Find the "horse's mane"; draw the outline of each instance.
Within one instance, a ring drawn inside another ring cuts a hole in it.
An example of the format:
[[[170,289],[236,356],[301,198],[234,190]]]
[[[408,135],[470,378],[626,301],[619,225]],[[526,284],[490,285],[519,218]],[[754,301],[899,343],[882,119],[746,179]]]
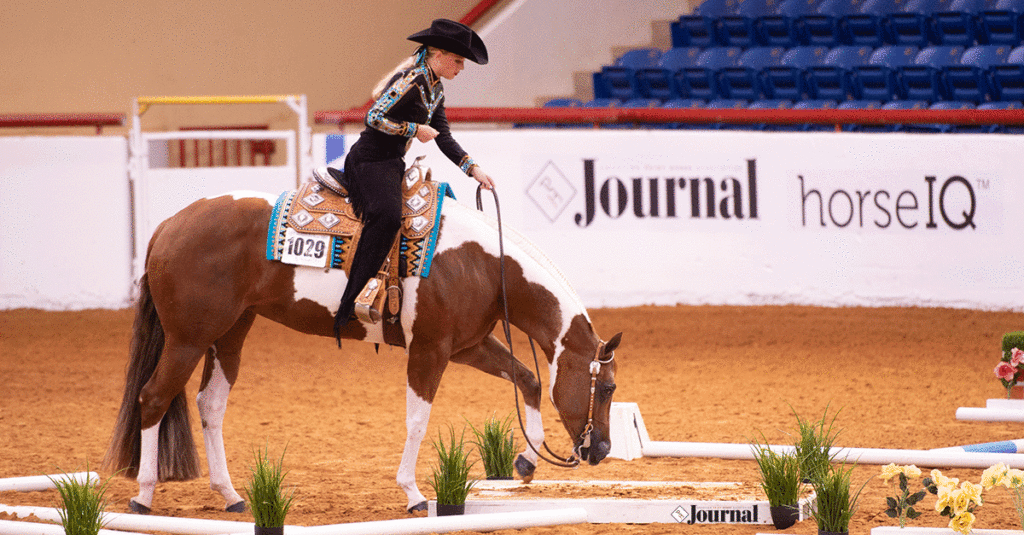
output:
[[[533,243],[517,230],[503,223],[501,229],[505,244],[506,256],[515,257],[509,254],[509,243],[522,251],[527,257],[531,259],[557,283],[560,290],[572,300],[589,322],[589,315],[579,296],[564,275],[550,259]],[[445,203],[445,210],[451,206],[458,206],[462,211],[490,228],[494,231],[493,237],[497,238],[498,222],[496,218],[478,210],[471,209],[457,202]]]

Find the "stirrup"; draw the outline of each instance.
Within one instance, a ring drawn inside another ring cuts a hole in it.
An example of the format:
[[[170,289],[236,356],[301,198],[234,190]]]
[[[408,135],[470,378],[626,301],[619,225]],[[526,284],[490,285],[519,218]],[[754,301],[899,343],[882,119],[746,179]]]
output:
[[[338,195],[344,197],[348,197],[347,184],[347,180],[342,171],[328,167],[317,167],[312,170],[313,176],[316,182]]]

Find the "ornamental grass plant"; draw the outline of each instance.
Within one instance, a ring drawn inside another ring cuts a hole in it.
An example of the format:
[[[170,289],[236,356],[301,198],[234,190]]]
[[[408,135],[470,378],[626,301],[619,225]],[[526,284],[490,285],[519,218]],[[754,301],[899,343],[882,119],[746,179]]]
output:
[[[857,506],[860,495],[867,483],[871,479],[866,480],[856,493],[851,494],[851,476],[855,465],[849,467],[845,464],[835,466],[830,465],[828,470],[818,475],[817,479],[812,481],[816,497],[816,506],[811,514],[817,524],[819,532],[848,533],[850,520],[857,510]]]
[[[769,447],[754,442],[753,447],[753,453],[761,474],[761,485],[767,497],[771,507],[792,506],[798,505],[801,480],[801,466],[799,458],[793,454],[774,451]]]
[[[283,481],[287,473],[283,471],[283,465],[284,451],[276,462],[269,458],[268,448],[261,449],[254,452],[255,464],[250,467],[251,476],[244,489],[245,495],[256,526],[261,527],[282,527],[294,497],[294,489],[286,495],[282,490]]]
[[[842,430],[835,427],[835,423],[839,410],[829,420],[828,416],[828,405],[820,420],[814,421],[804,420],[800,415],[793,411],[797,420],[799,437],[795,445],[795,453],[801,464],[801,479],[812,484],[830,472],[833,459],[835,455],[832,451],[836,439]]]
[[[110,482],[110,478],[101,483],[97,480],[95,486],[87,469],[86,482],[82,482],[68,474],[50,478],[58,490],[62,504],[58,511],[66,535],[97,535],[104,525],[103,513],[108,503],[105,494]]]
[[[471,429],[475,437],[474,443],[477,447],[484,467],[486,479],[509,479],[513,478],[514,463],[516,452],[512,423],[512,415],[500,422],[493,414],[485,423],[481,431],[470,423]]]
[[[477,481],[469,479],[469,471],[473,463],[468,462],[469,452],[465,449],[464,432],[456,437],[453,427],[449,426],[449,440],[446,442],[439,432],[439,438],[432,443],[438,455],[438,464],[432,467],[432,473],[428,480],[436,495],[438,505],[464,505],[469,492]]]

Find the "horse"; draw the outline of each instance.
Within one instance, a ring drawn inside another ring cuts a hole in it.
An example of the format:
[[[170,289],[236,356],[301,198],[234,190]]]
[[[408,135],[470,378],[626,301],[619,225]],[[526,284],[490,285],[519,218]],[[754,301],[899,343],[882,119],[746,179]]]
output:
[[[160,224],[149,241],[144,272],[140,279],[122,402],[103,466],[138,481],[138,495],[128,501],[131,512],[150,513],[157,482],[199,478],[199,461],[191,430],[184,388],[201,359],[205,359],[197,402],[208,460],[210,488],[223,496],[227,512],[244,512],[246,504],[231,483],[221,431],[229,393],[238,378],[242,346],[257,314],[303,333],[335,338],[334,317],[347,281],[345,270],[296,266],[266,259],[265,248],[275,196],[260,192],[238,191],[196,201]],[[516,457],[515,468],[525,482],[533,478],[544,433],[540,409],[541,383],[493,333],[507,306],[508,321],[535,341],[548,363],[550,399],[572,441],[571,461],[596,465],[610,453],[609,416],[617,365],[613,357],[622,333],[604,342],[596,333],[587,311],[562,274],[528,239],[508,228],[503,242],[498,219],[450,200],[443,204],[434,259],[428,278],[408,277],[402,281],[403,305],[400,313],[407,353],[406,440],[396,480],[406,495],[408,513],[427,510],[426,500],[416,485],[416,461],[438,387],[448,363],[462,364],[515,383],[524,398],[526,448]],[[341,331],[338,338],[384,343],[382,325],[352,320]]]

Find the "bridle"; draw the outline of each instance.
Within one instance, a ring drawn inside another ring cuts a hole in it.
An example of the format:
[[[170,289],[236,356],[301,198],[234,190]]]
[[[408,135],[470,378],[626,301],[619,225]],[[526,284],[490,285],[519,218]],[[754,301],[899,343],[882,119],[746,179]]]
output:
[[[597,379],[603,364],[610,364],[614,359],[614,353],[606,360],[600,360],[606,344],[600,340],[589,368],[591,379],[587,424],[577,439],[579,445],[575,446],[569,456],[564,458],[553,452],[544,440],[542,444],[546,451],[555,459],[550,459],[540,452],[528,438],[519,405],[519,396],[516,373],[515,358],[513,353],[507,297],[505,271],[505,257],[503,247],[503,238],[500,208],[496,190],[491,190],[494,199],[498,224],[500,277],[504,316],[502,322],[511,362],[512,383],[514,388],[516,412],[521,432],[529,448],[541,459],[553,465],[568,468],[578,468],[582,458],[582,449],[590,447],[593,430],[593,421]],[[536,349],[533,339],[528,337],[534,361],[538,383],[541,377]],[[481,195],[482,186],[478,186],[476,193],[477,210],[483,211]]]

